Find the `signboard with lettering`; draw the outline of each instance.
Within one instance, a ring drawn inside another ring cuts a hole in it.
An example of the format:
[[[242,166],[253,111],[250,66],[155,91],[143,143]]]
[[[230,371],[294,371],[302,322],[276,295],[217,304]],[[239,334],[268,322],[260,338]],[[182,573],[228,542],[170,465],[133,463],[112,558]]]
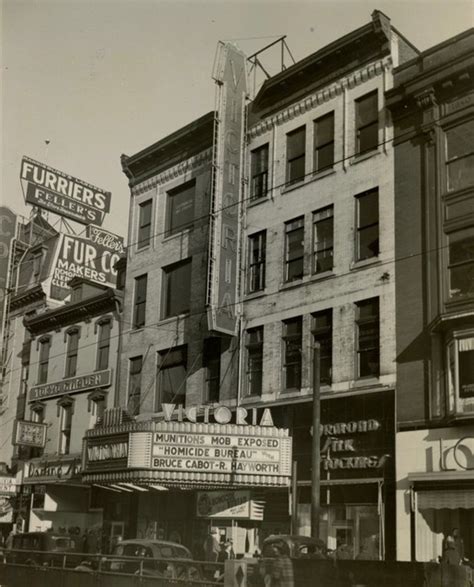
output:
[[[84,482],[132,482],[145,479],[147,483],[163,483],[169,485],[205,485],[209,487],[237,486],[289,486],[291,476],[292,442],[287,429],[280,429],[270,425],[253,425],[246,422],[247,411],[241,413],[238,420],[240,424],[201,422],[194,422],[195,413],[188,411],[189,421],[168,421],[131,423],[117,427],[97,427],[87,432],[83,455]],[[223,413],[217,412],[213,417],[225,421],[228,417]]]
[[[11,476],[0,476],[0,495],[5,496],[11,495],[16,493],[16,478]]]
[[[245,103],[247,92],[246,56],[233,45],[220,43],[218,47],[215,72],[213,76],[218,86],[219,100],[216,144],[214,146],[214,171],[215,177],[211,216],[211,232],[208,281],[209,279],[208,295],[209,311],[208,315],[209,329],[232,335],[236,332],[236,312],[238,269],[239,225],[242,183],[243,153],[245,130]]]
[[[97,388],[108,386],[111,384],[111,369],[99,371],[90,374],[63,379],[56,382],[34,386],[29,389],[29,402],[63,395],[87,391]]]
[[[82,224],[89,224],[102,225],[105,215],[110,209],[111,193],[101,189],[27,157],[23,157],[22,161],[20,178],[27,182],[26,193],[26,202]]]
[[[3,327],[5,314],[6,292],[9,286],[8,279],[8,274],[12,242],[16,234],[16,227],[17,217],[9,208],[2,206],[0,208],[0,357],[3,338]]]
[[[14,445],[44,448],[46,441],[47,424],[29,421],[24,421],[18,420],[16,424],[14,440]]]
[[[85,448],[84,461],[88,464],[83,466],[89,471],[99,470],[102,471],[108,471],[124,469],[127,467],[128,457],[129,435],[121,433],[111,435],[88,439]]]
[[[67,283],[75,277],[82,277],[104,286],[115,287],[117,273],[114,266],[124,251],[123,238],[104,231],[95,227],[90,227],[88,232],[89,236],[85,238],[72,235],[61,234],[59,239],[53,264],[53,274],[51,284],[51,295],[53,299],[63,300],[71,293]]]
[[[247,490],[201,491],[197,492],[196,505],[196,513],[197,517],[226,519],[236,519],[259,520],[263,519],[264,502],[257,502],[251,498],[251,493],[248,489]]]
[[[54,483],[68,481],[79,478],[81,467],[80,459],[75,456],[70,458],[64,458],[60,460],[56,458],[47,459],[47,458],[35,461],[30,461],[26,463],[23,483],[27,484],[38,483]]]
[[[385,390],[376,393],[360,394],[349,397],[333,397],[321,400],[321,427],[319,431],[321,438],[321,482],[338,479],[381,478],[392,477],[394,473],[395,435],[394,394],[392,390]],[[311,410],[299,408],[295,418],[297,422],[294,432],[295,457],[298,462],[299,478],[304,479],[311,479]]]

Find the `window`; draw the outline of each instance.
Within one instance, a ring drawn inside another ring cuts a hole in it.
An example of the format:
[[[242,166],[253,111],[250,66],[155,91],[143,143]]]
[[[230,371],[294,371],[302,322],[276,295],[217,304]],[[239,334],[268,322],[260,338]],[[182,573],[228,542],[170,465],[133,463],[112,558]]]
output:
[[[359,261],[375,257],[379,255],[379,218],[378,187],[356,196],[357,231],[356,238],[356,260]]]
[[[291,184],[304,179],[305,175],[305,148],[306,136],[305,127],[303,126],[287,134],[287,172],[286,181],[287,185]]]
[[[60,411],[60,438],[59,453],[65,455],[70,453],[73,407],[73,401],[69,398],[65,397],[57,403]]]
[[[248,395],[259,396],[262,394],[263,362],[263,340],[264,330],[263,326],[258,327],[247,330],[246,335],[247,369],[246,368],[247,390]]]
[[[98,324],[98,337],[97,360],[97,370],[103,370],[108,368],[109,364],[110,342],[112,324],[110,319],[102,319]]]
[[[262,290],[265,288],[265,273],[266,251],[266,231],[262,231],[250,236],[248,240],[249,244],[248,278],[248,292],[250,293]]]
[[[285,224],[285,261],[286,265],[285,274],[285,281],[290,282],[302,278],[304,273],[304,217],[300,217]]]
[[[312,331],[314,342],[320,344],[320,384],[330,385],[332,381],[332,309],[327,309],[313,314],[312,321]]]
[[[285,389],[301,389],[302,355],[302,317],[297,317],[283,322],[283,331],[284,361],[283,365],[284,373],[284,385]]]
[[[332,270],[333,268],[333,248],[334,244],[333,239],[333,206],[329,206],[313,213],[313,266],[312,270],[314,274]]]
[[[378,92],[374,91],[360,98],[355,102],[356,120],[356,134],[357,138],[356,147],[356,153],[360,154],[373,149],[376,149],[378,145]]]
[[[474,120],[470,120],[465,123],[452,128],[446,131],[446,157],[447,173],[448,191],[460,189],[474,184]]]
[[[332,112],[322,117],[321,117],[314,122],[314,140],[315,144],[314,161],[314,171],[318,172],[332,167],[334,163],[334,112]]]
[[[449,399],[448,404],[450,414],[457,414],[470,413],[474,412],[474,337],[472,332],[468,333],[457,333],[448,345],[448,389]]]
[[[372,298],[357,303],[357,315],[356,319],[357,327],[358,378],[369,377],[377,377],[379,374],[380,360],[379,337],[379,298]]]
[[[35,403],[31,405],[31,418],[33,422],[40,423],[44,423],[45,419],[46,406],[47,405],[42,402],[35,402]]]
[[[167,236],[180,232],[191,227],[194,219],[195,182],[194,180],[168,192],[167,213]]]
[[[468,228],[449,235],[448,237],[449,245],[449,285],[450,297],[455,298],[474,295],[474,228]]]
[[[138,356],[130,359],[129,364],[129,374],[128,397],[128,401],[127,408],[130,415],[134,416],[138,414],[140,409],[141,395],[141,386],[142,364],[142,356]]]
[[[219,401],[220,385],[220,373],[221,351],[221,339],[217,338],[210,338],[205,340],[204,345],[203,362],[205,373],[206,401],[214,403]]]
[[[163,403],[172,403],[178,405],[185,405],[186,389],[187,367],[187,347],[183,346],[163,351],[158,353],[157,372],[157,383],[158,385],[155,411],[161,411]]]
[[[164,281],[164,307],[163,318],[175,316],[188,312],[190,308],[191,280],[191,258],[182,262],[174,264],[163,269]]]
[[[66,361],[65,373],[65,377],[75,377],[77,370],[77,363],[78,349],[79,333],[78,329],[73,329],[66,333],[67,340]]]
[[[91,417],[89,427],[92,428],[100,421],[102,421],[106,407],[106,397],[105,393],[97,390],[89,394],[89,408],[91,413]]]
[[[39,355],[38,378],[38,384],[42,384],[47,382],[48,376],[49,356],[50,352],[51,340],[48,336],[48,338],[44,338],[39,341]]]
[[[139,249],[148,246],[150,242],[151,229],[152,217],[152,200],[147,200],[149,201],[144,202],[139,205],[139,222],[138,231],[137,248]]]
[[[145,325],[146,313],[147,285],[147,274],[135,278],[135,298],[133,320],[133,328],[137,329],[141,328]]]
[[[269,154],[268,143],[251,152],[251,182],[250,199],[253,200],[261,198],[266,196],[268,187],[268,166]]]

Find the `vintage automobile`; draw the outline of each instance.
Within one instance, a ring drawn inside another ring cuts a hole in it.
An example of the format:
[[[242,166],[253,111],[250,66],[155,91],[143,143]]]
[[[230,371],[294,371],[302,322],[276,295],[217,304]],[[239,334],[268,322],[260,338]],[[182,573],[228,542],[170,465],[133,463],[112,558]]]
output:
[[[26,564],[44,566],[63,566],[68,554],[73,553],[75,549],[75,545],[72,539],[66,535],[60,535],[49,532],[28,532],[16,534],[12,538],[11,546],[4,551],[6,563],[21,564]]]
[[[167,579],[192,580],[203,580],[203,575],[200,564],[193,561],[191,552],[185,547],[176,543],[160,540],[138,539],[131,539],[123,541],[116,545],[104,569],[110,572],[162,577]]]

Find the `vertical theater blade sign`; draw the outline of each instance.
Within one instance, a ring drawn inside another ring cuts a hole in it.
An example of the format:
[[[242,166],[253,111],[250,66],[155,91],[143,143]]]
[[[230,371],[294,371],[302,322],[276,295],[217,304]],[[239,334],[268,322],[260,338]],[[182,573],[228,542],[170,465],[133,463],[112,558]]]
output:
[[[245,126],[245,105],[247,89],[246,56],[233,45],[219,43],[213,77],[217,85],[217,95],[218,103],[214,142],[214,177],[211,210],[212,221],[209,270],[209,302],[208,320],[210,329],[232,335],[236,333],[236,308],[238,277],[239,232],[242,185],[243,153]]]

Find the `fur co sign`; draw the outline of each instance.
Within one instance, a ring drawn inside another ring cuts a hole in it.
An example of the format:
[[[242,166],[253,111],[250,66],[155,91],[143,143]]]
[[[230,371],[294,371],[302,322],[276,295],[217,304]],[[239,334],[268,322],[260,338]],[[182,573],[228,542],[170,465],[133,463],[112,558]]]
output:
[[[114,266],[124,251],[123,238],[94,227],[94,231],[88,231],[90,236],[85,238],[72,235],[61,234],[58,242],[51,286],[51,298],[62,300],[70,293],[68,282],[75,277],[81,277],[105,286],[116,287],[116,271]]]

